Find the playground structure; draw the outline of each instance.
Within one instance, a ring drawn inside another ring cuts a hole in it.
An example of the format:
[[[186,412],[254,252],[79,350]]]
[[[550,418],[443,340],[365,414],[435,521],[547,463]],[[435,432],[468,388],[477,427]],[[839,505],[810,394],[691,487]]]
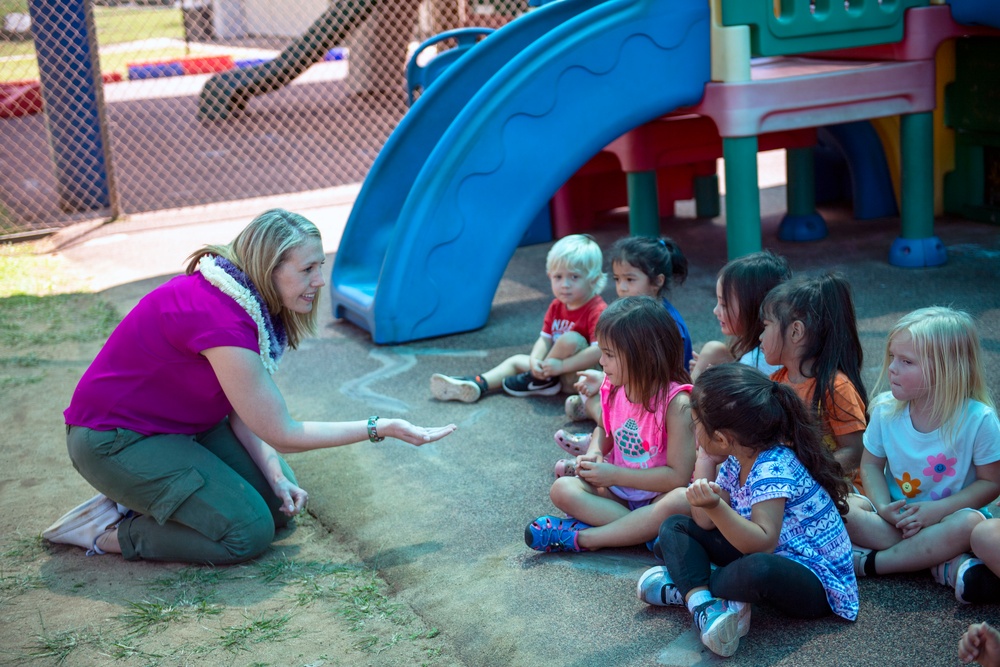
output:
[[[977,31],[954,22],[950,6],[932,6],[928,0],[832,3],[756,0],[566,2],[551,3],[495,32],[459,58],[429,86],[391,136],[364,183],[341,242],[331,280],[334,313],[369,330],[375,343],[397,343],[483,327],[502,273],[528,224],[554,193],[589,160],[626,133],[656,131],[656,122],[698,122],[697,117],[711,118],[720,136],[726,168],[727,245],[730,258],[762,248],[756,164],[760,136],[772,135],[788,146],[788,214],[781,227],[784,238],[813,239],[825,236],[825,224],[815,209],[812,150],[797,131],[900,115],[901,233],[888,252],[891,263],[908,267],[935,266],[947,260],[943,246],[934,234],[932,112],[935,106],[935,52],[942,41]],[[627,171],[631,233],[654,234],[660,230],[656,168],[640,159]],[[965,20],[996,26],[994,8],[984,2],[960,3]],[[641,139],[619,149],[635,156]],[[472,274],[473,280],[459,282],[453,277]]]
[[[996,2],[968,0],[937,6],[929,0],[851,1],[847,3],[771,2],[616,0],[564,0],[546,6],[487,36],[435,77],[389,139],[371,169],[348,224],[333,273],[334,312],[369,329],[377,343],[399,342],[479,328],[486,322],[493,294],[512,251],[559,188],[601,151],[617,143],[620,156],[629,155],[628,189],[633,233],[657,232],[664,185],[687,180],[691,188],[713,194],[704,159],[670,155],[671,169],[688,171],[683,177],[660,179],[655,171],[670,149],[646,162],[628,133],[650,132],[656,125],[712,121],[719,138],[703,139],[727,157],[729,254],[735,256],[761,247],[754,160],[756,149],[782,141],[789,150],[789,226],[819,237],[824,227],[813,206],[810,133],[832,136],[845,146],[863,143],[860,133],[837,129],[875,127],[902,190],[902,233],[889,259],[910,266],[930,266],[945,260],[933,233],[933,170],[930,110],[934,108],[934,51],[941,42],[978,31],[966,24],[998,25]],[[92,81],[93,55],[84,43],[74,61],[80,71],[65,71],[55,49],[66,24],[44,21],[53,0],[30,1],[55,169],[60,184],[97,181],[73,175],[72,170],[101,173],[102,137],[86,103],[61,117],[70,105],[58,93],[82,88],[65,82]],[[962,160],[983,181],[990,172],[982,166],[996,144],[987,119],[966,114],[955,127],[968,141]],[[297,59],[290,57],[270,64],[279,71],[271,82],[257,81],[247,89],[256,93],[275,83],[287,83],[315,54]],[[106,192],[66,193],[68,207],[104,206]],[[222,97],[222,115],[235,113],[248,98],[241,93]],[[456,292],[453,276],[468,266],[475,257],[476,277]],[[83,35],[84,1],[72,0],[64,4]],[[886,120],[902,115],[895,147],[889,146]],[[754,94],[766,99],[752,113],[738,104]],[[78,146],[87,160],[59,152],[59,146]],[[984,200],[982,193],[964,192],[965,201]],[[317,38],[326,47],[329,33]]]

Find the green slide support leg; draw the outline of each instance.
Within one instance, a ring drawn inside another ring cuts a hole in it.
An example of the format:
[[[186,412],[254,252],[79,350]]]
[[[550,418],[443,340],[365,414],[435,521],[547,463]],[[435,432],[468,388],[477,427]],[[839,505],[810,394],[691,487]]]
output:
[[[911,268],[938,266],[946,262],[947,254],[942,242],[933,234],[934,212],[933,155],[933,120],[931,111],[901,116],[901,161],[902,165],[901,202],[901,236],[894,241],[890,249],[889,260],[892,265]]]
[[[634,236],[659,237],[660,223],[656,176],[656,171],[644,171],[626,173],[629,207],[629,214],[630,234]]]
[[[693,187],[695,200],[696,214],[697,218],[711,218],[718,217],[721,213],[720,208],[718,174],[712,174],[707,176],[699,176],[694,178],[693,183]]]
[[[758,142],[756,136],[751,137],[723,138],[723,154],[725,165],[726,199],[726,226],[728,258],[731,259],[762,250],[760,206],[759,201],[757,159]]]
[[[785,241],[815,241],[826,237],[828,232],[825,222],[815,208],[815,171],[812,147],[787,149],[786,153],[787,175],[787,212],[780,224],[778,231],[778,238]]]

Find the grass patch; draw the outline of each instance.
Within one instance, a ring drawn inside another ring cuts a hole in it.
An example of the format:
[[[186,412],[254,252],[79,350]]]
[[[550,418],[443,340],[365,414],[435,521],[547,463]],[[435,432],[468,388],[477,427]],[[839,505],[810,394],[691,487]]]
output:
[[[118,617],[124,624],[129,635],[144,635],[153,631],[165,629],[166,625],[175,622],[184,620],[185,614],[182,608],[165,602],[161,600],[155,601],[128,602],[129,611]]]
[[[27,563],[33,561],[45,552],[43,538],[39,535],[25,536],[17,538],[0,553],[0,564],[10,561],[17,563]]]
[[[35,254],[31,244],[0,244],[0,347],[40,346],[70,341],[86,341],[106,338],[121,319],[112,304],[92,294],[74,293],[74,281],[56,256]],[[3,366],[28,367],[31,354],[4,359]]]
[[[98,36],[98,41],[101,47],[144,39],[165,38],[184,40],[185,36],[182,10],[178,7],[94,7],[94,15]]]
[[[214,595],[217,587],[224,582],[232,581],[236,578],[230,570],[208,567],[186,567],[170,575],[155,580],[148,585],[150,589],[173,593],[178,600],[199,601],[209,601]]]
[[[210,595],[197,594],[190,597],[180,596],[170,603],[162,599],[128,603],[129,610],[118,617],[125,627],[126,632],[131,636],[140,636],[166,629],[170,624],[184,622],[190,618],[200,619],[207,616],[216,616],[223,613],[223,607],[209,603]]]
[[[0,243],[0,298],[26,294],[42,296],[58,293],[74,291],[72,281],[63,269],[63,265],[56,256],[36,254],[34,246],[30,244]]]
[[[177,58],[197,51],[182,45],[168,48],[138,48],[122,51],[106,49],[114,45],[153,39],[173,39],[183,43],[185,39],[182,10],[178,7],[93,7],[100,54],[100,65],[102,73],[119,72],[125,76],[129,63]],[[39,76],[33,41],[29,39],[22,42],[0,42],[0,57],[21,59],[0,61],[0,81],[38,80]],[[19,0],[0,0],[0,16],[13,12],[27,13],[26,3]]]
[[[231,652],[248,651],[253,644],[264,642],[276,642],[283,641],[300,636],[302,631],[286,627],[292,618],[289,614],[268,616],[263,614],[254,619],[246,617],[248,622],[239,626],[225,627],[220,638],[222,647]]]
[[[364,626],[365,622],[374,617],[384,618],[393,621],[397,620],[394,615],[400,606],[393,602],[384,594],[378,581],[373,578],[366,583],[350,587],[347,591],[343,591],[338,594],[344,604],[338,612],[341,616],[350,621],[356,630]]]
[[[54,660],[55,664],[60,665],[76,650],[82,647],[91,645],[95,641],[95,637],[88,632],[80,629],[72,629],[50,633],[45,632],[35,637],[33,642],[28,648],[28,655],[34,658],[50,658]]]
[[[128,79],[128,65],[146,62],[167,61],[184,57],[190,55],[209,54],[209,52],[201,52],[196,48],[187,48],[183,46],[174,47],[146,48],[137,48],[124,51],[106,52],[100,54],[100,65],[102,74],[120,73],[124,79]],[[39,72],[36,60],[33,53],[24,55],[22,59],[0,62],[0,82],[23,81],[35,81],[39,79]]]
[[[112,303],[90,294],[69,294],[43,297],[24,295],[18,295],[0,299],[0,346],[15,348],[19,347],[52,345],[71,341],[82,342],[107,338],[121,319]]]

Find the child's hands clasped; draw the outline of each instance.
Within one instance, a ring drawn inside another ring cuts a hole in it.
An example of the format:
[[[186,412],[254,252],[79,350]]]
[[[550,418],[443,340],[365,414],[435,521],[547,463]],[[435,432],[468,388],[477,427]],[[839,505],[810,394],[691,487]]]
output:
[[[912,537],[925,527],[939,523],[944,517],[937,503],[932,501],[909,503],[905,500],[898,500],[884,506],[879,513],[884,519],[895,526],[902,534],[903,539]]]
[[[689,504],[693,507],[699,507],[705,509],[713,509],[722,501],[721,494],[722,490],[720,486],[714,482],[704,479],[696,479],[687,488],[686,493],[686,497]]]
[[[614,479],[616,476],[619,468],[612,464],[604,463],[602,455],[588,454],[577,457],[577,476],[585,481],[595,487],[608,487],[614,485]]]
[[[563,374],[563,360],[554,358],[548,358],[540,362],[540,368],[544,378],[549,378],[558,377]]]

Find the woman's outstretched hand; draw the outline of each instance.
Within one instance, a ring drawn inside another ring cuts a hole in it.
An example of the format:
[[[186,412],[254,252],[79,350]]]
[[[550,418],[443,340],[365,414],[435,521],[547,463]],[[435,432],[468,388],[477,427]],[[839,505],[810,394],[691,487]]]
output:
[[[418,446],[439,440],[453,433],[458,428],[454,423],[443,427],[422,427],[414,425],[404,419],[380,419],[378,425],[379,436],[395,438],[413,445]]]

